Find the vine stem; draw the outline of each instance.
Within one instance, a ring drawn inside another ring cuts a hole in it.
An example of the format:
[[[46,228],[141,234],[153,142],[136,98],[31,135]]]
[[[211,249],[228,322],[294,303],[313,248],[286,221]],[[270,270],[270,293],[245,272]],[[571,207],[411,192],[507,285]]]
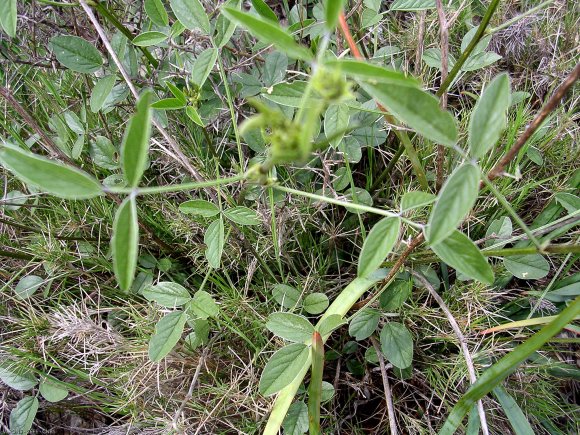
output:
[[[236,182],[241,181],[245,178],[245,174],[241,174],[232,177],[210,180],[199,182],[193,182],[170,185],[162,186],[155,186],[139,188],[119,188],[113,187],[104,189],[107,193],[145,195],[150,194],[168,193],[177,192],[202,188],[214,187],[227,184],[232,184]]]
[[[435,0],[440,28],[440,39],[441,61],[441,82],[445,82],[448,72],[449,40],[448,23],[445,12],[443,8],[442,0]],[[436,177],[435,190],[438,192],[441,188],[443,184],[444,174],[445,148],[442,144],[437,145],[436,170]],[[445,90],[440,96],[440,107],[445,111],[447,107],[447,93]]]

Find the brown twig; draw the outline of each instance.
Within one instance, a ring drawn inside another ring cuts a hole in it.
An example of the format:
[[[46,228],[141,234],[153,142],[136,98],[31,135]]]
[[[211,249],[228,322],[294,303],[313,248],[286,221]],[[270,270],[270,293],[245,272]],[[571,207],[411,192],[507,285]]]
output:
[[[580,63],[578,63],[564,81],[557,89],[526,129],[516,142],[497,163],[487,176],[488,180],[492,180],[503,175],[506,166],[516,157],[518,153],[551,112],[555,110],[560,101],[580,76]]]
[[[371,336],[370,339],[373,346],[374,347],[378,357],[383,383],[384,393],[387,406],[387,412],[389,420],[390,431],[391,435],[397,435],[398,433],[391,390],[386,367],[383,355],[379,344],[377,340],[374,336]]]

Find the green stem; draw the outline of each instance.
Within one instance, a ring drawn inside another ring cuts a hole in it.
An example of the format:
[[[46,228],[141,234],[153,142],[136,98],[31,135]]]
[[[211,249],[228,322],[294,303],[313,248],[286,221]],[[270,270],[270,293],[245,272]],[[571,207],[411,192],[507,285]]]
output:
[[[476,32],[476,33],[465,50],[461,54],[459,58],[455,63],[454,66],[436,93],[437,96],[439,97],[445,93],[453,82],[455,78],[460,71],[461,68],[485,33],[487,26],[488,26],[492,16],[499,5],[499,0],[492,0],[488,7]]]
[[[132,189],[133,188],[126,188],[106,187],[103,189],[106,193],[125,194],[129,194],[133,193],[137,195],[152,194],[177,192],[202,188],[213,187],[221,185],[232,184],[241,181],[246,177],[243,173],[232,177],[205,181],[201,182],[195,182],[183,183],[175,185],[157,186]]]
[[[395,134],[404,147],[407,155],[413,167],[416,176],[422,189],[425,191],[429,191],[429,185],[423,168],[417,153],[406,131],[394,130]],[[397,125],[394,119],[386,114],[384,115],[388,122],[396,126]]]
[[[312,361],[311,377],[308,392],[309,433],[311,435],[320,435],[320,414],[322,391],[322,384],[324,364],[324,346],[321,335],[317,330],[313,334],[312,345],[311,349]]]
[[[72,7],[79,6],[79,3],[67,3],[49,0],[36,0],[40,3],[52,6],[63,7]]]
[[[554,0],[547,0],[542,3],[515,17],[496,27],[488,29],[486,32],[486,34],[490,35],[509,27],[515,23],[528,16],[531,15],[547,6],[554,3]]]
[[[131,31],[124,26],[101,2],[96,1],[89,4],[94,8],[116,28],[131,41],[136,37],[131,32]],[[139,47],[139,48],[152,66],[156,69],[159,65],[159,63],[145,47]]]
[[[402,217],[397,213],[392,212],[361,204],[358,204],[332,198],[307,192],[302,191],[295,189],[278,185],[272,185],[271,188],[288,193],[293,194],[328,203],[363,212],[367,212],[388,217],[399,217],[402,221],[415,228],[422,228],[422,225],[414,222]]]
[[[378,189],[387,177],[390,176],[398,160],[405,150],[403,143],[398,148],[396,152],[384,170],[379,176],[373,183],[370,190],[373,192]]]
[[[34,257],[30,255],[6,250],[0,247],[0,256],[5,257],[16,259],[27,260],[32,260],[36,257]]]
[[[534,235],[533,233],[518,215],[506,199],[495,187],[487,178],[487,176],[483,176],[482,179],[485,184],[492,192],[496,197],[498,201],[511,216],[518,225],[524,232],[532,243],[541,250],[541,245],[538,239]]]
[[[499,249],[493,250],[482,251],[483,255],[489,257],[493,256],[504,257],[522,255],[529,255],[537,253],[556,254],[565,254],[574,253],[572,254],[580,253],[580,244],[562,244],[560,245],[553,245],[540,249],[534,246],[518,248]]]
[[[532,354],[539,349],[550,339],[572,321],[580,314],[580,297],[577,297],[571,304],[558,315],[556,319],[547,325],[538,332],[517,347],[484,372],[461,399],[455,404],[438,435],[453,435],[457,430],[461,424],[465,416],[476,402],[491,391],[498,385],[524,361]]]

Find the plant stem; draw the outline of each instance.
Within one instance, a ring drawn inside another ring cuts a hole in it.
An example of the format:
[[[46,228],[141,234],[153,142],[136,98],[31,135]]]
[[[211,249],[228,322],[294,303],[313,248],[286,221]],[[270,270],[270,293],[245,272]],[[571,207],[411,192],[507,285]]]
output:
[[[311,351],[312,359],[311,379],[309,384],[308,395],[309,432],[310,435],[320,435],[320,414],[322,390],[322,383],[324,364],[324,346],[321,335],[317,330],[313,334]]]
[[[104,188],[104,191],[108,193],[125,194],[129,194],[133,193],[137,195],[153,194],[164,193],[177,192],[202,188],[214,187],[216,186],[230,184],[241,181],[246,177],[243,173],[229,178],[217,179],[199,182],[191,182],[172,185],[137,188],[118,188],[114,187],[108,188]]]
[[[511,248],[491,250],[483,250],[482,252],[485,257],[504,257],[524,255],[530,255],[538,253],[545,254],[575,254],[580,253],[580,244],[559,244],[557,245],[552,245],[539,249],[533,246],[518,248]]]
[[[396,213],[361,204],[353,203],[324,196],[302,191],[295,189],[278,185],[272,185],[271,188],[288,193],[301,196],[331,204],[337,205],[359,211],[372,213],[383,216],[390,217],[399,217],[403,221],[409,225],[416,228],[422,228],[422,224],[418,224],[400,216]]]
[[[467,47],[462,53],[452,69],[441,85],[436,94],[437,96],[441,96],[446,92],[473,50],[484,35],[487,27],[493,14],[499,5],[499,0],[492,0],[488,7],[474,36]]]
[[[373,192],[379,188],[385,180],[386,178],[390,176],[396,164],[400,157],[404,153],[405,147],[401,143],[395,153],[383,171],[379,176],[373,183],[370,190]]]

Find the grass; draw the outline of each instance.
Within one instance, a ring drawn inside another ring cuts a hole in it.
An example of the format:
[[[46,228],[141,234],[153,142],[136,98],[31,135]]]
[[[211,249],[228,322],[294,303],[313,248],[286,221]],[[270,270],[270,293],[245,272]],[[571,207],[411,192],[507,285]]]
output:
[[[210,320],[210,339],[201,348],[191,349],[183,339],[160,364],[149,362],[147,347],[157,321],[170,310],[148,301],[135,291],[121,293],[114,278],[109,241],[116,206],[110,197],[68,202],[42,193],[19,182],[9,171],[1,169],[3,194],[18,190],[27,201],[19,207],[0,206],[0,358],[10,357],[70,390],[66,400],[53,404],[42,399],[33,430],[82,430],[99,433],[139,431],[145,433],[258,433],[263,432],[273,401],[258,394],[258,381],[268,358],[284,344],[264,327],[269,314],[281,309],[271,295],[275,283],[292,285],[304,295],[322,291],[332,302],[356,275],[358,254],[378,215],[348,213],[342,207],[247,184],[150,196],[139,198],[139,221],[149,229],[141,231],[138,282],[174,281],[183,284],[192,294],[203,287],[219,303],[220,317]],[[81,9],[20,2],[18,18],[19,40],[0,35],[0,79],[39,126],[61,146],[73,148],[76,135],[67,123],[67,112],[74,112],[86,126],[83,149],[75,162],[101,180],[120,172],[97,166],[87,146],[96,135],[106,136],[118,147],[135,102],[129,98],[117,103],[106,113],[94,114],[87,109],[94,77],[62,69],[47,47],[49,38],[59,32],[78,34],[103,49]],[[500,62],[477,71],[462,73],[448,100],[461,132],[466,132],[474,98],[498,72],[509,70],[513,89],[530,93],[530,97],[510,108],[508,126],[495,150],[481,161],[483,172],[489,171],[497,159],[511,146],[574,64],[578,14],[569,4],[557,3],[493,35],[490,48],[504,57]],[[450,323],[426,289],[415,285],[404,305],[381,317],[381,324],[393,320],[406,324],[414,340],[414,363],[406,377],[392,368],[387,369],[399,430],[403,433],[435,433],[469,386],[468,370]],[[455,273],[437,260],[426,245],[412,253],[406,267],[419,269],[442,284],[437,288],[466,337],[478,375],[538,329],[534,327],[481,336],[481,330],[526,317],[538,299],[528,292],[542,292],[554,277],[556,282],[579,273],[577,257],[550,256],[550,275],[535,281],[513,279],[499,260],[494,260],[495,287],[456,279]],[[507,171],[518,176],[497,178],[495,186],[529,227],[545,225],[541,214],[561,191],[578,195],[578,185],[571,182],[578,170],[577,88],[574,88],[531,144],[543,157],[540,165],[523,152]],[[200,111],[211,112],[204,133],[180,110],[158,115],[195,169],[205,180],[235,175],[264,157],[238,141],[236,127],[252,113],[239,94],[241,87],[213,72],[204,88]],[[364,358],[371,341],[354,342],[344,326],[327,342],[324,380],[334,385],[336,396],[322,405],[323,433],[386,433],[389,427],[380,368]],[[361,149],[360,159],[349,160],[331,148],[317,152],[311,165],[277,165],[275,175],[288,187],[311,193],[342,193],[336,186],[338,168],[348,178],[347,186],[369,190],[375,207],[396,210],[404,193],[420,187],[409,160],[403,154],[382,185],[370,190],[399,147],[396,139],[390,134],[385,141]],[[535,433],[573,433],[578,432],[577,375],[557,373],[546,360],[527,361],[502,384],[525,413]],[[427,90],[436,91],[440,85],[439,72],[423,63],[415,65],[420,19],[419,13],[385,13],[377,28],[360,29],[362,14],[355,11],[350,25],[367,55],[386,45],[400,48],[395,60],[404,71],[417,71]],[[211,219],[181,214],[179,204],[194,197],[227,207],[243,205],[257,211],[260,226],[226,226],[227,241],[220,269],[207,268],[203,235]],[[164,185],[190,181],[191,177],[160,134],[154,133],[144,186]],[[239,30],[220,56],[223,71],[263,74],[265,49],[252,59],[245,54],[257,48]],[[507,214],[491,193],[482,190],[478,202],[460,229],[473,240],[483,239],[490,222]],[[0,138],[13,143],[42,143],[13,107],[1,99]],[[187,30],[174,46],[151,51],[168,65],[186,61],[209,41]],[[562,332],[536,354],[575,369],[576,336],[571,332]],[[181,68],[171,67],[148,74],[143,65],[134,82],[154,87],[159,97],[170,96],[160,80],[165,72],[181,84],[188,78]],[[146,15],[139,15],[140,1],[127,4],[112,1],[106,4],[127,27],[145,30]],[[436,145],[410,133],[429,183],[434,185]],[[483,400],[491,433],[511,433],[512,427],[492,395]],[[10,412],[25,394],[0,383],[0,431],[8,431]],[[490,25],[494,27],[534,6],[534,2],[502,2]],[[16,298],[13,288],[27,274],[44,278],[43,288],[27,299]],[[456,57],[470,17],[467,6],[449,32],[451,51]],[[439,47],[436,11],[425,12],[423,48]],[[551,242],[578,243],[577,227],[572,227]],[[539,314],[557,315],[563,304],[542,302]],[[406,215],[416,222],[427,222],[429,208],[419,208]],[[415,230],[408,230],[390,261],[399,257]],[[283,72],[285,79],[303,71],[292,60]],[[445,166],[448,175],[460,159],[448,151]],[[360,122],[382,126],[366,114]],[[178,51],[182,59],[169,59],[171,50]],[[102,24],[113,33],[113,27],[105,19]],[[183,338],[194,329],[188,323]],[[203,2],[210,12],[215,5]]]

